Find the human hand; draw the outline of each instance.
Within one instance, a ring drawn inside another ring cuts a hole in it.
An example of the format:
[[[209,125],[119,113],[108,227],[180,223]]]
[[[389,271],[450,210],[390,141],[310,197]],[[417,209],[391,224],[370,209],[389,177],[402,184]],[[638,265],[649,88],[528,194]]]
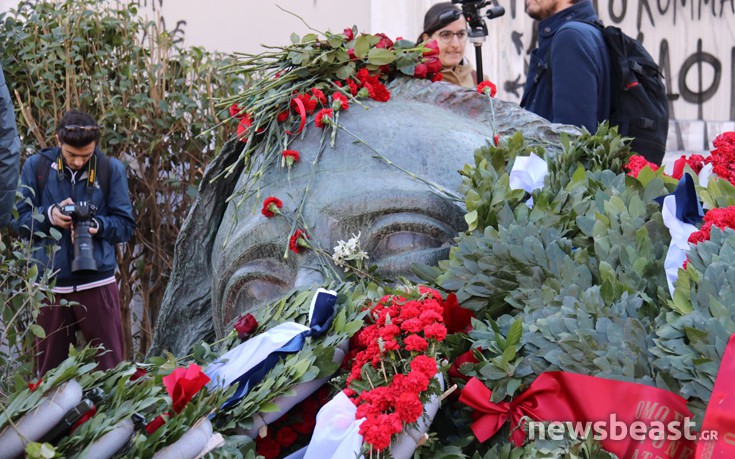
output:
[[[52,206],[50,213],[51,221],[51,225],[64,229],[69,229],[72,225],[72,218],[62,212],[62,207],[66,205],[73,205],[74,203],[71,198],[67,198],[60,203],[56,205]]]

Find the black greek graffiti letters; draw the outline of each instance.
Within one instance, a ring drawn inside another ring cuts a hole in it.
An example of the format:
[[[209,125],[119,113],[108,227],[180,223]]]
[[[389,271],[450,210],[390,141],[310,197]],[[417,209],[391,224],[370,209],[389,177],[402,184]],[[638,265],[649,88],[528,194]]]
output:
[[[697,51],[685,60],[679,73],[679,77],[678,86],[683,99],[688,102],[697,104],[698,108],[698,119],[703,119],[703,103],[712,98],[716,93],[720,83],[722,66],[720,61],[713,55],[702,51],[702,41],[700,38],[697,43]],[[712,81],[707,89],[703,89],[703,70],[704,64],[711,65],[713,72],[713,77]],[[697,72],[697,86],[696,91],[689,88],[687,82],[687,77],[689,72],[694,66]]]

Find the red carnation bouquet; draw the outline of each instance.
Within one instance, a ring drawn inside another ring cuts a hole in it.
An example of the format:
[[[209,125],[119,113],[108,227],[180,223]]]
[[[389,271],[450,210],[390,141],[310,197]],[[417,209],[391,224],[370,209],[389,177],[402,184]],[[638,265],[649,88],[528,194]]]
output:
[[[386,295],[378,302],[369,306],[367,322],[371,323],[353,337],[350,356],[347,362],[350,372],[347,378],[345,392],[357,406],[356,419],[364,418],[359,431],[363,438],[366,455],[382,451],[390,446],[392,440],[407,427],[412,426],[421,418],[426,404],[432,397],[443,392],[437,375],[439,368],[437,357],[447,333],[443,318],[443,304],[441,295],[435,290],[420,286],[404,295]]]

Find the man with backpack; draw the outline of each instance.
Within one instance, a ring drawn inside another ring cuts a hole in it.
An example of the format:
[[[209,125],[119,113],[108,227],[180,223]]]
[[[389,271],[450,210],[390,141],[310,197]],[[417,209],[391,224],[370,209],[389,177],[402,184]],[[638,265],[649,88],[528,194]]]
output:
[[[632,138],[631,151],[642,155],[649,161],[660,165],[665,154],[668,129],[668,102],[662,76],[658,66],[643,46],[616,27],[603,27],[596,14],[590,0],[526,0],[527,14],[538,21],[538,48],[532,51],[521,106],[553,122],[576,125],[595,133],[599,122],[606,120],[623,136]]]
[[[135,228],[125,168],[119,160],[105,156],[99,149],[100,131],[98,123],[88,114],[73,109],[65,113],[57,125],[56,133],[57,147],[45,149],[25,160],[21,176],[21,191],[26,199],[18,205],[19,219],[13,224],[18,232],[34,239],[39,246],[35,254],[41,266],[54,272],[54,303],[42,307],[36,322],[46,331],[46,338],[37,340],[37,363],[41,376],[67,358],[70,344],[76,344],[76,332],[80,330],[87,343],[104,346],[105,350],[98,358],[98,369],[110,369],[123,360],[124,350],[119,295],[115,272],[117,266],[115,244],[129,241]],[[49,256],[50,249],[58,243],[51,236],[41,237],[39,232],[50,235],[53,227],[61,233],[57,251]],[[45,217],[41,222],[33,218],[34,208]]]
[[[602,34],[594,26],[580,21],[594,22],[598,19],[590,0],[526,0],[527,14],[538,21],[538,48],[532,51],[521,106],[553,122],[582,126],[591,132],[596,132],[598,123],[609,118],[611,99],[610,58]]]

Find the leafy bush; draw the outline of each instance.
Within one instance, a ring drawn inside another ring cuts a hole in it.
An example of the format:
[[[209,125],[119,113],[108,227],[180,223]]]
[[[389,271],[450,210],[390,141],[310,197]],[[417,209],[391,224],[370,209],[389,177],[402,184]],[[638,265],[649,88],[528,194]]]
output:
[[[182,48],[173,34],[163,28],[162,22],[144,19],[139,1],[99,2],[95,0],[39,1],[23,2],[2,20],[3,32],[0,45],[4,49],[3,66],[11,90],[15,95],[16,116],[22,141],[30,152],[54,143],[55,123],[66,109],[77,108],[94,115],[102,128],[102,150],[129,165],[129,184],[137,226],[133,239],[118,252],[123,317],[130,317],[130,304],[140,300],[144,306],[137,352],[145,353],[150,344],[151,335],[172,263],[174,242],[194,197],[205,166],[231,133],[222,129],[210,130],[229,116],[228,110],[217,109],[216,99],[242,91],[242,78],[218,70],[229,63],[225,57],[197,48]],[[132,358],[131,347],[126,354]],[[133,343],[128,335],[128,347]]]

